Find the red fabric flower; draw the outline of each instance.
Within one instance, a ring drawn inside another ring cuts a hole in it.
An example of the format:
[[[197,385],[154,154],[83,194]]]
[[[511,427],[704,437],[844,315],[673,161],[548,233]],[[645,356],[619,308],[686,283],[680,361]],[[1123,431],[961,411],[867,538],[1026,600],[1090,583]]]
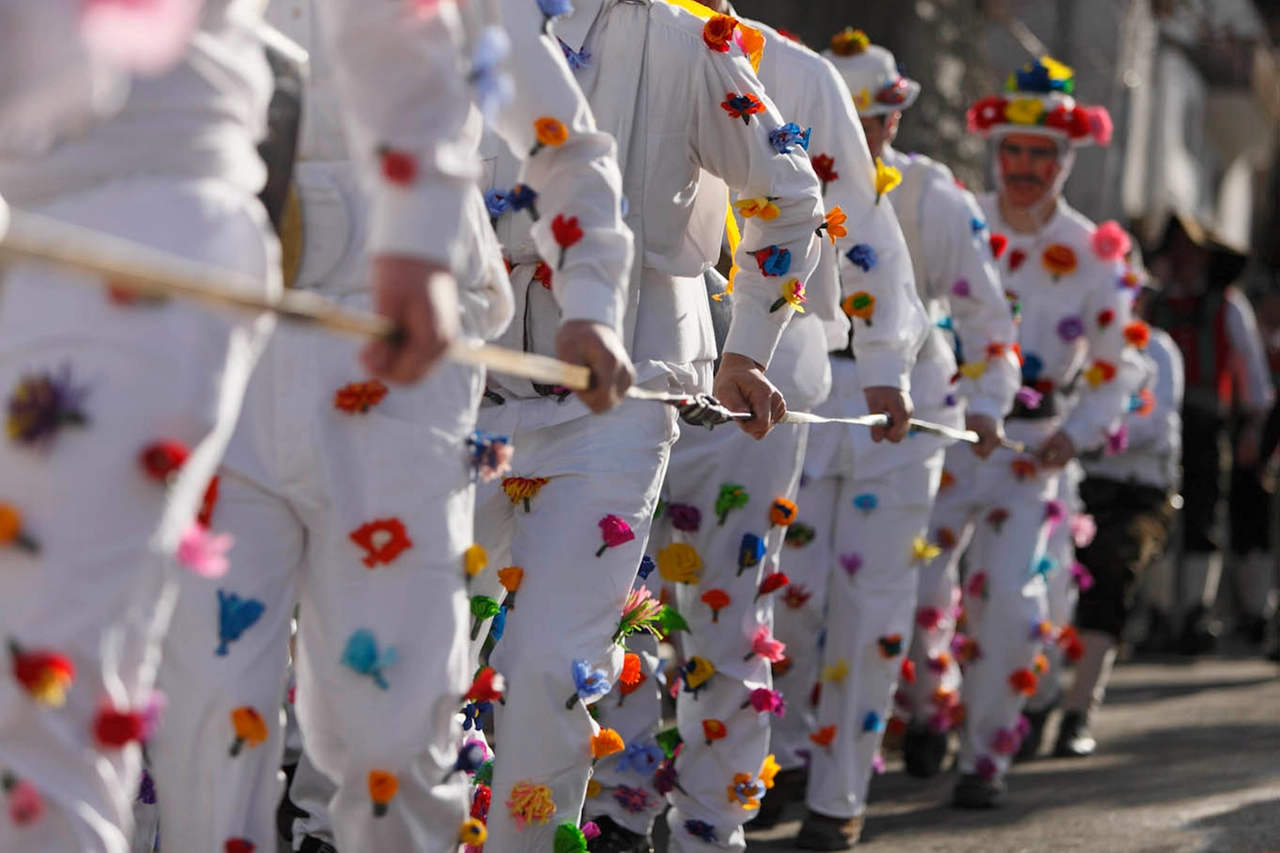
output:
[[[75,665],[70,659],[57,653],[41,650],[26,650],[10,639],[9,644],[13,677],[37,703],[48,706],[61,707],[65,702],[65,694],[75,679]]]
[[[1008,245],[1008,236],[998,232],[993,232],[990,237],[990,246],[994,257],[998,260],[1002,257]]]
[[[1113,134],[1113,122],[1106,108],[1101,106],[1091,106],[1084,108],[1091,132],[1097,144],[1104,146],[1109,145]]]
[[[702,34],[703,41],[711,51],[723,53],[729,52],[734,32],[738,25],[739,21],[731,16],[716,14],[705,23]]]
[[[711,589],[702,594],[701,601],[707,605],[712,611],[712,623],[718,622],[719,612],[730,605],[731,600],[729,594],[721,589],[715,589]]]
[[[1028,669],[1017,669],[1009,676],[1009,683],[1012,689],[1016,692],[1027,696],[1031,696],[1035,693],[1038,683],[1038,678],[1036,674]]]
[[[1101,328],[1108,328],[1115,319],[1115,314],[1114,309],[1106,308],[1099,312],[1096,319],[1097,325]]]
[[[834,158],[824,153],[811,158],[811,164],[815,173],[821,182],[824,193],[828,184],[839,179],[839,173],[834,170],[835,163]]]
[[[563,269],[564,262],[567,249],[582,240],[584,236],[584,230],[579,226],[578,217],[565,217],[558,213],[552,222],[552,231],[554,239],[561,249],[557,269]]]
[[[1010,272],[1016,271],[1025,261],[1027,257],[1026,252],[1020,249],[1015,249],[1010,252],[1008,265]]]
[[[399,186],[409,186],[416,182],[418,169],[417,161],[413,154],[383,146],[378,152],[382,176],[387,182]]]
[[[1090,135],[1089,119],[1084,109],[1078,106],[1069,108],[1064,105],[1060,105],[1044,117],[1044,126],[1059,130],[1066,134],[1070,140],[1080,140]]]
[[[485,667],[475,677],[464,698],[469,702],[489,702],[502,700],[505,689],[505,682],[502,676],[491,667]]]
[[[620,546],[635,539],[635,535],[629,524],[623,519],[615,515],[608,514],[597,523],[602,532],[603,544],[596,553],[597,558],[602,556],[607,549]]]
[[[253,842],[243,838],[235,838],[226,840],[224,847],[225,853],[254,853],[256,846]]]
[[[760,583],[756,597],[757,599],[764,595],[772,593],[786,586],[790,583],[788,576],[783,572],[779,571],[767,575]]]
[[[387,565],[394,561],[401,553],[413,545],[401,520],[397,518],[375,520],[366,523],[349,534],[351,541],[367,552],[362,561],[366,567],[372,569],[379,565]]]
[[[714,741],[722,739],[727,736],[727,728],[723,722],[717,719],[704,719],[702,722],[705,740],[708,746]]]
[[[787,606],[793,609],[798,609],[804,606],[812,598],[812,593],[801,585],[789,585],[784,594],[784,601]]]
[[[538,261],[533,273],[533,279],[541,284],[546,290],[552,290],[552,270],[550,266],[542,261]]]
[[[216,506],[219,494],[220,481],[218,476],[214,476],[210,481],[205,491],[196,519],[198,524],[206,529],[210,527],[212,515]]]
[[[992,95],[983,98],[971,105],[966,114],[967,124],[970,132],[977,133],[985,132],[995,125],[1005,120],[1005,114],[1007,103],[1003,97],[996,95]]]
[[[837,729],[836,725],[828,725],[820,728],[809,735],[809,739],[815,744],[825,748],[829,748],[836,737]]]
[[[1015,459],[1011,462],[1011,469],[1016,479],[1020,481],[1028,479],[1036,474],[1036,465],[1034,461],[1029,458],[1024,457]]]
[[[147,477],[158,482],[165,482],[181,468],[188,459],[190,452],[184,444],[175,440],[161,439],[145,446],[139,454],[139,463]]]
[[[132,742],[141,741],[147,726],[145,715],[137,711],[120,711],[109,705],[103,705],[96,714],[93,725],[94,737],[102,747],[120,749]]]
[[[1149,344],[1150,338],[1150,329],[1146,323],[1139,320],[1136,320],[1126,325],[1123,333],[1126,340],[1134,346],[1140,349],[1144,348]]]
[[[334,397],[334,404],[337,409],[350,414],[359,413],[365,413],[381,402],[388,392],[387,386],[379,380],[374,379],[368,381],[351,383],[337,390]]]
[[[900,669],[900,676],[903,682],[910,684],[916,684],[916,668],[915,664],[909,657],[903,660]]]

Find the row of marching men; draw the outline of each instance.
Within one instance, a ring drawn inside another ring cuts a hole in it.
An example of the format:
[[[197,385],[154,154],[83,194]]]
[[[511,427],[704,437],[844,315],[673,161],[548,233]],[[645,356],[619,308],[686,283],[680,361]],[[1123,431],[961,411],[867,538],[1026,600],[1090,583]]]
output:
[[[856,843],[879,740],[892,719],[904,720],[912,754],[928,758],[947,729],[963,731],[955,803],[976,808],[997,803],[1047,644],[1080,651],[1103,681],[1110,656],[1105,625],[1072,643],[1047,605],[1057,579],[1050,535],[1072,527],[1059,487],[1070,459],[1114,440],[1140,394],[1146,327],[1130,318],[1140,279],[1123,266],[1127,240],[1115,225],[1093,226],[1059,198],[1076,147],[1110,137],[1106,111],[1075,103],[1071,69],[1041,57],[970,111],[970,126],[996,146],[998,192],[976,202],[937,164],[892,149],[898,119],[920,90],[857,30],[837,35],[828,60],[720,3],[520,0],[456,9],[449,0],[273,0],[267,17],[310,52],[293,194],[275,214],[291,285],[390,318],[402,335],[361,349],[311,327],[272,328],[270,317],[228,315],[31,265],[8,270],[0,310],[0,384],[9,389],[7,441],[0,450],[0,621],[12,666],[0,685],[3,850],[126,851],[144,741],[163,849],[246,853],[274,846],[292,617],[297,614],[291,694],[305,750],[293,793],[313,792],[298,850],[347,850],[642,851],[662,810],[677,850],[744,849],[744,825],[810,774],[802,846],[838,850]],[[261,294],[280,288],[281,255],[257,194],[267,177],[256,148],[271,91],[255,0],[41,5],[6,0],[5,87],[0,93],[0,195],[18,207],[224,269]],[[443,358],[460,333],[589,367],[595,382],[583,393],[493,374]],[[630,386],[684,395],[708,390],[747,421],[711,432],[678,422],[673,408],[624,395]],[[911,413],[976,434],[971,448],[908,432]],[[780,424],[788,407],[831,419],[885,413],[888,426]],[[678,640],[682,659],[673,678],[658,670],[654,638]],[[658,687],[677,690],[677,727],[662,729]],[[727,233],[734,260],[727,281],[712,273]],[[967,543],[970,564],[959,599],[955,560]]]

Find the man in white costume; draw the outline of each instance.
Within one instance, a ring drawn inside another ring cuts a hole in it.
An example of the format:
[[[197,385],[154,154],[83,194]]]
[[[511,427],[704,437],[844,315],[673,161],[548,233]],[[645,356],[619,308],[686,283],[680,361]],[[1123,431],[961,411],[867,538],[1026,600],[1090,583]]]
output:
[[[1060,199],[1060,188],[1073,163],[1073,146],[1109,141],[1111,123],[1103,108],[1076,105],[1072,70],[1045,56],[1011,75],[1005,93],[984,98],[969,109],[970,129],[996,142],[998,191],[979,199],[1001,247],[1000,270],[1008,299],[1020,306],[1023,384],[1006,424],[1011,438],[1028,446],[1025,454],[1001,447],[986,460],[955,450],[949,453],[932,522],[934,540],[951,544],[921,571],[917,642],[912,653],[916,682],[903,690],[899,712],[911,721],[903,745],[909,771],[921,776],[936,772],[946,752],[947,731],[963,720],[955,805],[968,808],[992,807],[1003,798],[1005,773],[1023,735],[1021,712],[1046,664],[1040,650],[1057,632],[1047,618],[1045,575],[1060,568],[1045,554],[1049,533],[1062,520],[1057,500],[1059,471],[1079,451],[1101,446],[1118,427],[1135,384],[1130,341],[1142,338],[1144,325],[1130,323],[1130,292],[1121,262],[1129,242],[1115,222],[1096,227]],[[969,568],[962,609],[958,606],[957,565],[967,546]],[[965,665],[963,695],[959,694],[960,662]],[[1074,405],[1068,405],[1064,392],[1074,388]]]
[[[7,401],[7,437],[0,451],[4,545],[0,550],[0,633],[7,643],[5,674],[0,680],[0,787],[7,806],[0,820],[0,849],[10,852],[126,853],[130,844],[132,800],[140,777],[140,741],[155,726],[158,703],[152,689],[160,640],[172,610],[174,559],[195,571],[217,557],[192,519],[230,436],[253,364],[271,326],[269,318],[215,313],[179,300],[159,301],[55,268],[13,263],[0,281],[0,384]],[[0,3],[0,79],[0,198],[21,209],[225,269],[260,297],[278,289],[278,251],[257,194],[266,176],[255,147],[264,127],[271,79],[253,30],[257,4],[233,0],[149,4],[4,1]]]
[[[787,643],[793,663],[780,683],[788,699],[789,715],[775,724],[775,750],[784,769],[768,811],[774,820],[790,794],[801,795],[807,771],[807,815],[797,842],[804,849],[845,849],[858,841],[870,779],[913,628],[918,567],[936,547],[927,537],[928,518],[941,472],[944,441],[919,434],[895,448],[874,448],[855,429],[830,429],[814,434],[805,466],[808,480],[800,495],[800,518],[815,530],[814,542],[786,565],[793,583],[812,595],[798,606],[778,610],[778,636]],[[976,430],[983,441],[973,450],[985,456],[997,446],[1003,417],[1018,386],[1013,323],[998,282],[983,213],[945,167],[918,155],[903,155],[891,147],[902,113],[915,101],[921,86],[902,75],[891,53],[850,28],[834,36],[828,57],[845,79],[875,162],[880,191],[886,192],[902,228],[918,292],[935,324],[912,367],[911,388],[922,418]],[[863,358],[850,359],[847,347],[834,353],[835,392],[828,408],[854,407],[867,376]],[[959,383],[951,339],[963,357]],[[859,324],[853,336],[854,356],[863,330]]]
[[[584,0],[552,25],[601,126],[618,140],[630,229],[636,234],[637,259],[629,290],[615,299],[610,316],[621,332],[644,388],[685,393],[708,390],[716,351],[704,274],[719,255],[730,186],[742,199],[756,199],[764,215],[748,219],[736,260],[730,325],[714,392],[729,409],[755,413],[746,430],[760,438],[785,405],[762,374],[819,258],[817,229],[825,223],[819,187],[806,154],[807,134],[766,98],[749,58],[763,48],[763,38],[734,19],[693,4]],[[507,682],[506,703],[495,708],[497,746],[489,814],[489,846],[509,852],[550,850],[555,833],[576,831],[593,759],[618,746],[613,732],[598,732],[586,706],[600,699],[622,672],[623,648],[612,640],[639,566],[677,430],[673,411],[647,402],[626,401],[612,414],[589,420],[576,400],[560,400],[556,390],[495,377],[479,421],[486,430],[510,434],[519,449],[511,478],[481,491],[476,533],[495,566],[522,569],[515,602],[490,660]],[[583,308],[555,290],[557,256],[537,252],[526,236],[532,211],[523,192],[507,193],[508,209],[496,208],[498,234],[512,263],[518,318],[505,339],[510,346],[546,353],[558,324]],[[744,790],[764,787],[769,767],[755,754],[717,780],[720,798],[740,772]],[[655,793],[629,781],[600,792],[629,812],[649,812]],[[514,181],[509,158],[497,156],[491,191],[504,194]],[[472,586],[490,598],[503,598],[488,572]],[[561,228],[571,256],[573,231]]]
[[[472,550],[473,477],[499,474],[470,441],[483,385],[479,369],[442,364],[419,387],[393,388],[360,375],[351,345],[307,330],[289,330],[268,352],[250,388],[246,409],[223,466],[210,523],[237,536],[229,573],[215,582],[189,583],[179,604],[187,630],[168,643],[162,681],[171,697],[167,725],[153,749],[164,845],[203,852],[241,841],[261,849],[274,841],[282,735],[280,714],[290,615],[299,601],[296,707],[307,751],[317,768],[338,786],[328,806],[340,850],[452,851],[465,828],[468,794],[462,774],[452,774],[462,734],[455,719],[468,684],[466,569],[480,558]],[[445,345],[458,329],[470,336],[495,335],[510,317],[510,295],[503,273],[475,242],[487,217],[476,186],[479,121],[462,80],[458,10],[448,1],[430,8],[401,0],[360,3],[320,1],[283,4],[272,16],[315,55],[313,85],[305,94],[299,192],[305,229],[299,284],[357,308],[427,300],[428,338]],[[538,98],[510,107],[502,127],[527,162],[524,180],[555,186],[542,201],[549,218],[573,205],[585,234],[566,272],[566,286],[611,293],[625,280],[631,245],[619,217],[620,180],[608,137],[599,133],[554,46],[542,43],[540,59],[524,53],[542,83]],[[611,332],[583,322],[564,333],[562,355],[591,366],[600,383],[588,402],[607,408],[625,388],[629,369]],[[377,377],[407,378],[393,351],[375,347],[365,352],[365,363]],[[432,270],[464,270],[462,291]],[[536,10],[518,24],[536,32],[542,21]],[[548,232],[537,234],[545,252],[556,246]],[[497,73],[475,61],[470,76]],[[344,129],[337,103],[349,107]],[[363,199],[356,175],[373,194]],[[557,142],[539,146],[540,133]]]

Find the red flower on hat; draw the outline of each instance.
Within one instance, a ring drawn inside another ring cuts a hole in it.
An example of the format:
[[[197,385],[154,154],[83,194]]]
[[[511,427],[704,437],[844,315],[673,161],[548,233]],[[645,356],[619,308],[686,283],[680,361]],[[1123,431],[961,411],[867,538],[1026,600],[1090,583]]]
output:
[[[999,95],[992,95],[983,98],[971,105],[966,114],[969,131],[975,133],[983,133],[995,125],[1006,121],[1007,100]]]
[[[350,533],[349,538],[359,547],[367,551],[362,561],[366,567],[372,569],[379,565],[387,565],[394,561],[401,553],[413,545],[401,520],[397,518],[375,520],[366,523]]]
[[[1080,140],[1090,135],[1090,127],[1088,117],[1084,109],[1078,106],[1073,106],[1069,108],[1065,105],[1060,105],[1045,116],[1044,123],[1046,127],[1052,128],[1063,132],[1072,140]]]

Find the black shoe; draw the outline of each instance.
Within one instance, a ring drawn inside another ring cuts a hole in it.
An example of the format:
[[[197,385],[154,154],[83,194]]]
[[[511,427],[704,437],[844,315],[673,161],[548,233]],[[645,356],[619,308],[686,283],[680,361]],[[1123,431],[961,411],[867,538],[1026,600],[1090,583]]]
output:
[[[1216,648],[1222,625],[1213,619],[1205,606],[1197,606],[1186,617],[1182,631],[1175,644],[1175,650],[1178,654],[1186,656],[1198,656],[1210,653]]]
[[[856,845],[861,835],[863,820],[861,816],[848,819],[830,817],[810,811],[803,822],[795,842],[797,848],[803,850],[826,851],[835,851],[851,849]]]
[[[745,827],[749,830],[766,830],[776,826],[788,806],[792,803],[803,799],[807,786],[809,771],[805,768],[796,768],[779,772],[776,777],[774,787],[767,792],[756,815]]]
[[[337,853],[336,847],[320,839],[313,836],[305,836],[299,849],[300,853]]]
[[[1063,716],[1053,754],[1057,757],[1085,757],[1091,755],[1096,751],[1097,743],[1088,730],[1088,721],[1085,714],[1078,712],[1068,712]]]
[[[1255,615],[1242,617],[1237,628],[1238,632],[1252,648],[1259,649],[1266,644],[1269,632],[1269,621],[1265,616]]]
[[[588,842],[587,849],[590,853],[653,853],[653,846],[649,836],[633,832],[620,826],[607,816],[593,820],[600,831],[599,835]]]
[[[1044,737],[1044,733],[1048,718],[1054,708],[1052,706],[1041,711],[1025,711],[1024,716],[1028,719],[1029,729],[1013,759],[1014,763],[1019,763],[1032,760],[1038,756]]]
[[[976,774],[963,774],[958,781],[953,792],[953,805],[958,808],[973,809],[990,809],[1001,805],[1006,795],[1006,786],[1002,780],[987,780]]]
[[[903,738],[902,749],[906,772],[915,778],[930,778],[939,773],[948,751],[949,739],[947,734],[934,732],[925,725],[914,724],[909,726]]]

